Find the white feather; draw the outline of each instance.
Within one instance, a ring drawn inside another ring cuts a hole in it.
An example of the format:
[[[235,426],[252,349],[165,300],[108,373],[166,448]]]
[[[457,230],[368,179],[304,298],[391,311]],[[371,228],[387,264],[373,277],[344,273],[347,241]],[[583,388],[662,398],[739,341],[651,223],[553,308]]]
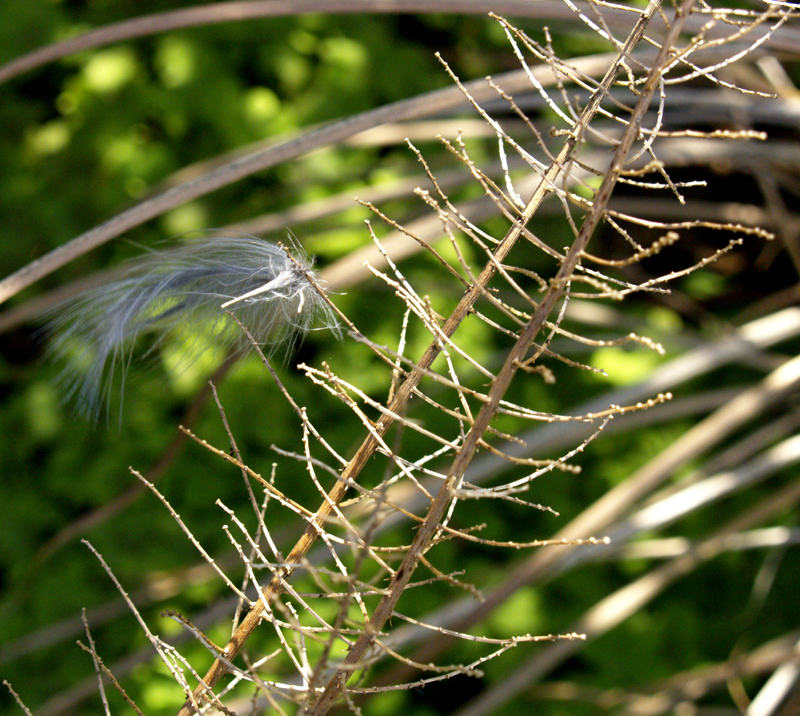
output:
[[[147,352],[151,351],[173,330],[190,326],[192,331],[212,337],[215,345],[244,350],[248,345],[240,329],[227,313],[232,311],[258,342],[272,350],[282,345],[288,348],[315,326],[339,330],[331,308],[310,281],[311,263],[303,256],[295,256],[296,264],[281,246],[254,237],[238,235],[224,235],[190,241],[168,250],[154,251],[127,263],[116,280],[95,288],[55,308],[47,330],[54,335],[50,347],[52,355],[69,359],[60,379],[68,399],[73,399],[79,412],[96,419],[102,404],[111,397],[112,378],[119,372],[121,392],[135,342],[143,334],[154,333],[154,342]],[[198,339],[195,349],[186,356],[188,362],[198,357],[209,343]]]

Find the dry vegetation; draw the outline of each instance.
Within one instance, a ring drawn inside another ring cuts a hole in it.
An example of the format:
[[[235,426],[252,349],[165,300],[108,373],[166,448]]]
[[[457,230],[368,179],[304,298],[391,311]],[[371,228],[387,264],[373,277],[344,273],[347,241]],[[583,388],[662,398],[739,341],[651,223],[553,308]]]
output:
[[[225,513],[229,553],[212,557],[181,516],[184,508],[155,487],[173,453],[151,473],[131,471],[175,520],[229,594],[200,614],[167,612],[183,633],[162,638],[102,554],[87,542],[138,620],[151,648],[110,663],[87,621],[81,646],[91,654],[108,710],[139,709],[123,689],[134,663],[158,656],[186,695],[175,713],[372,713],[375,695],[483,673],[488,661],[512,651],[525,652],[455,711],[460,716],[507,713],[508,702],[522,695],[629,714],[671,713],[676,704],[696,704],[728,687],[732,713],[779,714],[785,696],[797,634],[786,633],[712,663],[628,690],[553,681],[550,676],[590,644],[651,604],[679,581],[725,554],[748,549],[781,550],[798,537],[785,520],[800,496],[800,481],[787,478],[800,456],[792,398],[800,375],[800,360],[774,348],[795,344],[800,328],[795,287],[757,295],[737,315],[713,314],[673,285],[702,270],[730,276],[752,263],[779,260],[798,270],[797,139],[784,127],[798,116],[796,92],[781,64],[796,58],[800,37],[791,3],[743,3],[736,9],[689,1],[631,6],[563,1],[541,6],[594,33],[600,53],[559,57],[547,31],[540,40],[499,14],[525,12],[500,2],[492,21],[504,32],[519,68],[486,80],[462,81],[442,58],[453,87],[355,116],[203,166],[0,281],[3,302],[80,255],[192,199],[330,144],[391,145],[426,131],[429,140],[407,140],[415,167],[402,182],[359,194],[372,217],[361,231],[370,242],[320,267],[318,289],[338,312],[345,342],[362,356],[363,385],[343,358],[300,362],[296,369],[315,387],[313,402],[296,397],[256,344],[265,378],[275,382],[302,437],[265,458],[241,448],[223,397],[204,389],[197,402],[213,399],[228,442],[210,441],[186,421],[182,431],[199,445],[214,470],[231,464],[240,471],[249,507],[206,506]],[[526,522],[555,508],[538,503],[541,480],[575,485],[586,446],[689,420],[690,430],[667,431],[655,455],[574,515],[561,515],[557,534],[532,540]],[[587,564],[630,560],[646,564],[622,584],[547,632],[494,636],[486,620],[519,591],[545,585]],[[530,402],[531,392],[603,372],[586,358],[602,354],[658,356],[647,373],[555,410]],[[348,211],[349,192],[225,228],[259,235],[287,225],[302,238],[304,224]],[[165,29],[143,19],[136,28],[110,26],[0,68],[4,79],[80,49]],[[714,330],[685,332],[667,351],[627,305],[655,301]],[[381,332],[372,333],[341,307],[371,281],[382,283]],[[670,528],[739,493],[726,520],[687,536]],[[330,441],[328,401],[341,405],[359,443],[343,445]],[[747,176],[764,202],[731,192],[724,197],[707,185],[723,175]],[[11,327],[64,295],[56,293],[11,308],[0,320]],[[490,579],[452,555],[461,549],[507,565]],[[86,694],[85,684],[34,713],[68,713]],[[315,490],[295,491],[280,475],[294,461]],[[71,540],[124,506],[120,500],[59,538]],[[695,390],[707,376],[731,367],[750,373]],[[199,23],[201,9],[171,18],[168,29]],[[391,202],[410,197],[418,207],[398,217]],[[507,510],[505,524],[481,520],[481,504],[489,512]],[[436,293],[415,268],[417,261],[436,277]],[[742,682],[761,675],[749,702]],[[218,643],[222,618],[228,625],[228,643]],[[416,596],[429,590],[441,604]]]

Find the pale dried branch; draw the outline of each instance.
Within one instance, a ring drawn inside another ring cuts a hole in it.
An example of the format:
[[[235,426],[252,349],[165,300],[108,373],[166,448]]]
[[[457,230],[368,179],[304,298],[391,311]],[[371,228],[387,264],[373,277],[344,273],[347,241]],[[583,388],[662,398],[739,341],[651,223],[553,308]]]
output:
[[[89,645],[87,649],[81,645],[86,650],[91,654],[98,682],[98,689],[105,714],[110,716],[110,710],[102,678],[102,673],[106,672],[110,675],[105,668],[101,667],[101,660],[97,654],[96,649],[86,616],[86,610],[82,609],[81,619],[84,626],[84,631]],[[121,690],[115,679],[112,682]],[[142,714],[137,707],[136,709],[137,713]]]
[[[800,497],[800,482],[796,481],[726,524],[700,543],[690,554],[675,559],[643,576],[600,601],[582,616],[574,626],[576,631],[585,633],[589,639],[598,637],[636,612],[670,585],[696,568],[701,563],[716,557],[722,549],[725,541],[729,535],[763,522]],[[505,679],[499,687],[491,689],[476,699],[467,707],[457,712],[458,716],[480,716],[493,712],[515,695],[528,688],[564,661],[577,650],[573,642],[566,641],[555,644],[530,660]]]
[[[16,702],[17,704],[26,715],[27,716],[33,716],[31,712],[25,705],[19,696],[7,680],[3,680],[3,683],[6,687]]]

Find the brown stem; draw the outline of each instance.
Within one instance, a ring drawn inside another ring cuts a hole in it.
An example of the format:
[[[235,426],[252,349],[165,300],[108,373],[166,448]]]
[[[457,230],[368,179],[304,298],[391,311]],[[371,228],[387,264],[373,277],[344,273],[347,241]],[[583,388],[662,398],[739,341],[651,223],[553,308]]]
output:
[[[614,161],[599,190],[594,205],[548,291],[512,350],[490,393],[490,400],[479,413],[469,433],[402,564],[393,577],[389,594],[381,601],[362,635],[351,648],[343,665],[331,680],[311,713],[320,716],[327,711],[391,614],[426,545],[437,529],[457,484],[474,455],[479,442],[528,349],[561,296],[590,238],[600,221],[621,167],[639,132],[640,121],[658,84],[661,71],[694,0],[686,0],[680,9],[641,93],[640,99],[615,154]],[[342,479],[336,483],[286,560],[287,565],[263,590],[264,600],[257,601],[226,646],[223,656],[228,662],[235,657],[264,616],[264,604],[274,600],[282,591],[284,583],[315,541],[322,526],[376,450],[379,440],[394,422],[390,414],[399,414],[441,350],[441,343],[436,339],[430,345],[416,367],[400,386],[387,412],[383,414],[342,473]],[[519,219],[509,230],[494,252],[494,260],[487,263],[473,286],[468,290],[442,328],[443,335],[451,337],[484,291],[495,271],[495,265],[503,261],[571,158],[585,130],[614,81],[622,64],[639,41],[660,3],[654,0],[640,18],[621,51],[587,105],[556,159],[549,167]],[[217,659],[177,716],[191,716],[204,693],[213,687],[227,671],[225,664]]]
[[[606,205],[627,155],[640,132],[640,122],[658,85],[661,71],[694,0],[685,0],[642,90],[642,94],[615,153],[613,161],[577,237],[544,297],[509,354],[490,391],[489,398],[480,411],[450,469],[401,565],[392,577],[388,592],[379,603],[366,627],[310,712],[311,716],[324,716],[342,691],[353,672],[362,661],[386,622],[391,616],[426,547],[435,534],[457,488],[504,396],[533,342],[561,297],[590,239],[604,214]],[[617,74],[621,63],[641,38],[647,25],[660,3],[654,0],[640,18],[616,61],[609,70],[578,123],[578,132],[586,127]],[[577,130],[570,138],[552,167],[560,167],[564,157],[573,151],[578,138]],[[529,217],[533,198],[523,214]]]

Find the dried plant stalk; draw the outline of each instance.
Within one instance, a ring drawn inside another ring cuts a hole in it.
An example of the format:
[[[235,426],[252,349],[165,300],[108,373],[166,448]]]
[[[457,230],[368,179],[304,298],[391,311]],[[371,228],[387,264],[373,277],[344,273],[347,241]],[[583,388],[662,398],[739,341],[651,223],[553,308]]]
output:
[[[343,664],[313,708],[313,714],[324,714],[342,690],[354,667],[362,661],[373,640],[392,613],[422,554],[437,531],[468,466],[518,368],[524,363],[531,346],[569,285],[588,242],[604,214],[613,188],[622,172],[631,148],[640,135],[640,122],[658,88],[662,73],[671,62],[672,48],[694,3],[688,2],[680,6],[669,32],[640,92],[640,99],[617,146],[614,157],[579,233],[536,310],[521,333],[494,382],[487,402],[479,412],[405,558],[393,575],[389,590],[374,612],[364,633],[350,649]],[[232,660],[264,616],[264,609],[283,589],[294,568],[307,553],[326,521],[379,445],[379,441],[394,421],[392,415],[399,414],[442,349],[442,341],[436,340],[429,347],[416,367],[398,387],[393,401],[342,473],[341,477],[318,510],[303,536],[287,557],[287,565],[263,591],[264,598],[250,611],[225,649],[225,660]],[[654,2],[645,11],[579,119],[569,133],[562,148],[541,180],[518,220],[493,252],[493,260],[487,264],[440,330],[445,339],[451,338],[478,298],[483,295],[497,265],[503,262],[545,197],[549,194],[567,165],[630,53],[640,40],[659,4]],[[227,670],[221,659],[213,665],[193,696],[198,699],[205,689],[214,685]],[[192,712],[191,701],[181,711],[182,716]]]

